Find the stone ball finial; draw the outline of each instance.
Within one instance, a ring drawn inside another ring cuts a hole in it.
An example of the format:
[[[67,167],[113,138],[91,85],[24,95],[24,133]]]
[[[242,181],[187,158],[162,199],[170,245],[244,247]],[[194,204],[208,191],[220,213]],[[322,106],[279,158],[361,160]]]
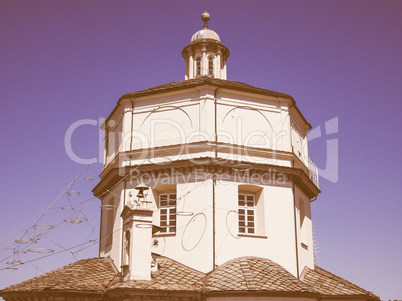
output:
[[[206,10],[201,16],[201,18],[205,25],[207,24],[207,23],[210,19],[210,15]]]

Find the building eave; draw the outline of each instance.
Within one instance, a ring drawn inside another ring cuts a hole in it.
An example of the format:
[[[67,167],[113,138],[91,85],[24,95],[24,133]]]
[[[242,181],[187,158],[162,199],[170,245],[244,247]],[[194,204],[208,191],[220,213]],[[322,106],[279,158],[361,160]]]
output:
[[[209,291],[202,293],[208,297],[279,297],[302,298],[314,298],[320,300],[322,296],[318,293],[309,292],[309,291],[304,292],[290,291],[258,290],[233,290],[231,291]]]
[[[374,300],[372,301],[376,300],[378,301],[381,299],[379,298],[375,298],[370,296],[366,294],[345,295],[327,295],[323,294],[325,295],[321,295],[321,300]]]
[[[197,78],[186,80],[172,82],[133,92],[122,95],[119,99],[116,106],[106,119],[106,122],[113,116],[123,102],[132,99],[136,100],[140,97],[158,94],[168,92],[179,91],[185,89],[193,88],[198,86],[207,84],[212,86],[225,88],[230,90],[234,90],[252,93],[254,94],[285,98],[290,100],[291,104],[295,109],[307,126],[308,130],[312,127],[307,121],[297,106],[293,97],[287,94],[253,86],[242,82],[225,80],[206,76],[202,76]]]
[[[126,297],[141,297],[141,299],[146,298],[154,298],[158,297],[159,298],[168,300],[173,299],[178,300],[176,299],[187,298],[192,297],[199,300],[202,296],[201,290],[165,290],[149,289],[127,288],[114,288],[109,290],[104,294],[110,297],[120,296],[124,295]]]
[[[269,164],[251,163],[250,161],[251,169],[262,172],[267,172],[282,173],[286,175],[288,180],[293,181],[310,199],[316,197],[321,191],[305,173],[302,169],[298,168],[283,166]],[[92,191],[96,197],[102,197],[101,192],[109,190],[121,181],[135,169],[141,172],[146,172],[162,170],[166,169],[166,167],[150,163],[148,164],[142,164],[138,166],[130,166],[109,168],[107,174],[104,174],[101,181],[98,184]],[[203,166],[206,170],[219,170],[220,173],[224,173],[228,170],[233,173],[230,166],[240,164],[243,162],[232,160],[229,165],[222,167],[222,165],[213,162],[213,159],[209,157],[199,158],[199,159],[210,160],[208,163],[204,163]],[[181,168],[190,167],[197,168],[197,166],[192,159],[181,159],[173,162],[169,164],[169,168]]]
[[[32,291],[26,290],[28,291],[0,291],[0,296],[6,299],[9,298],[17,298],[31,300],[31,298],[47,297],[51,297],[55,298],[60,297],[67,297],[65,298],[74,297],[99,297],[99,298],[103,297],[104,291],[93,291],[67,290],[63,290],[43,289],[45,290]]]

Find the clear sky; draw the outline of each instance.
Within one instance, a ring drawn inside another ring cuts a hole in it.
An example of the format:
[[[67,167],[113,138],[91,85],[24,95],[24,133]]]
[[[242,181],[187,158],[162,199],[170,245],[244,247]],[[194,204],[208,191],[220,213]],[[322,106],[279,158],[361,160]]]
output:
[[[383,299],[402,299],[402,205],[401,201],[402,167],[401,115],[402,111],[402,1],[291,0],[269,1],[210,0],[207,7],[211,15],[210,28],[216,31],[231,52],[228,62],[228,79],[292,95],[301,111],[314,128],[320,126],[323,131],[326,121],[338,117],[338,132],[311,141],[309,145],[310,155],[321,169],[326,169],[327,139],[337,139],[339,146],[338,181],[321,178],[321,194],[312,204],[313,222],[321,266],[375,293]],[[122,94],[184,79],[184,61],[180,52],[190,41],[191,35],[202,27],[200,16],[204,9],[204,0],[194,0],[128,0],[106,1],[100,0],[36,1],[0,0],[0,66],[1,172],[0,248],[19,238],[35,217],[53,201],[74,178],[83,166],[72,161],[67,154],[64,145],[64,137],[70,125],[79,120],[89,119],[95,122],[109,114]],[[87,243],[82,247],[67,251],[25,264],[17,270],[2,270],[13,257],[13,249],[0,250],[0,288],[17,283],[82,258],[98,256],[97,246]],[[79,214],[89,220],[79,225],[62,223],[35,246],[59,252],[99,236],[99,200],[82,204],[87,206]],[[88,159],[99,145],[98,125],[81,126],[73,135],[72,146],[77,155]],[[81,195],[69,198],[75,204],[91,198],[91,188],[96,184],[101,165],[94,162],[74,184],[73,190],[81,191]],[[57,207],[70,204],[64,192],[42,219],[42,223],[56,224],[70,213]],[[27,253],[19,256],[24,262],[46,254]],[[94,181],[84,181],[83,176],[94,177]]]

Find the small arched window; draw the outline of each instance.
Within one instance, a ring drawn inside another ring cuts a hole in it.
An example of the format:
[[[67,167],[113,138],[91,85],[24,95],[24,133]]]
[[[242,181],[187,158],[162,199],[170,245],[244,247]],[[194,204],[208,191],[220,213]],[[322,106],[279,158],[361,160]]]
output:
[[[196,59],[196,76],[202,75],[201,74],[201,59],[200,57]]]
[[[212,56],[209,56],[208,61],[208,74],[210,75],[214,75],[214,71],[213,70],[214,66],[213,62],[214,60]]]

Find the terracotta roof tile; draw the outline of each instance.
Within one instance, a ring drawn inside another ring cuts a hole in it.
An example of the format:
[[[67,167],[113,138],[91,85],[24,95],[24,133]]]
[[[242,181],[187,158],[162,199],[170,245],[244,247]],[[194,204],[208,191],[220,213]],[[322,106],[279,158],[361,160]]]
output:
[[[208,84],[225,88],[267,95],[280,97],[284,97],[293,99],[291,96],[284,93],[277,92],[266,89],[256,87],[242,82],[225,80],[216,78],[212,78],[207,76],[203,76],[192,79],[180,81],[172,82],[166,84],[160,85],[154,87],[123,95],[121,98],[126,98],[140,96],[169,91],[189,88],[203,84]]]
[[[227,262],[208,274],[195,270],[166,257],[157,257],[158,271],[152,275],[152,281],[128,281],[122,282],[112,262],[103,258],[94,258],[81,260],[56,270],[1,290],[0,294],[59,291],[90,293],[100,293],[111,290],[128,289],[199,292],[213,293],[222,292],[259,291],[257,292],[316,293],[329,297],[340,296],[365,296],[373,300],[380,300],[377,296],[338,276],[318,267],[313,270],[309,268],[300,282],[299,280],[278,264],[268,259],[253,257],[242,257]]]
[[[253,257],[245,257],[232,260],[220,266],[213,272],[208,275],[206,280],[205,287],[205,292],[230,291],[264,291],[287,292],[314,292],[309,286],[299,280],[278,264],[268,259]]]
[[[317,266],[313,269],[309,269],[303,278],[303,282],[310,286],[319,293],[325,296],[344,296],[361,295],[365,295],[372,299],[375,299],[379,300],[380,298],[372,293],[363,289],[356,285]]]
[[[165,257],[160,257],[157,259],[158,263],[158,272],[154,273],[151,281],[127,281],[123,282],[119,281],[114,281],[109,288],[110,290],[119,288],[140,289],[163,290],[197,291],[200,291],[203,286],[205,274],[196,270],[192,269],[173,260]]]
[[[106,288],[116,275],[115,270],[111,261],[104,258],[93,258],[89,259],[84,259],[45,274],[6,288],[0,291],[0,293],[15,292],[27,292],[48,290],[63,290],[76,291],[97,292],[101,292]]]

